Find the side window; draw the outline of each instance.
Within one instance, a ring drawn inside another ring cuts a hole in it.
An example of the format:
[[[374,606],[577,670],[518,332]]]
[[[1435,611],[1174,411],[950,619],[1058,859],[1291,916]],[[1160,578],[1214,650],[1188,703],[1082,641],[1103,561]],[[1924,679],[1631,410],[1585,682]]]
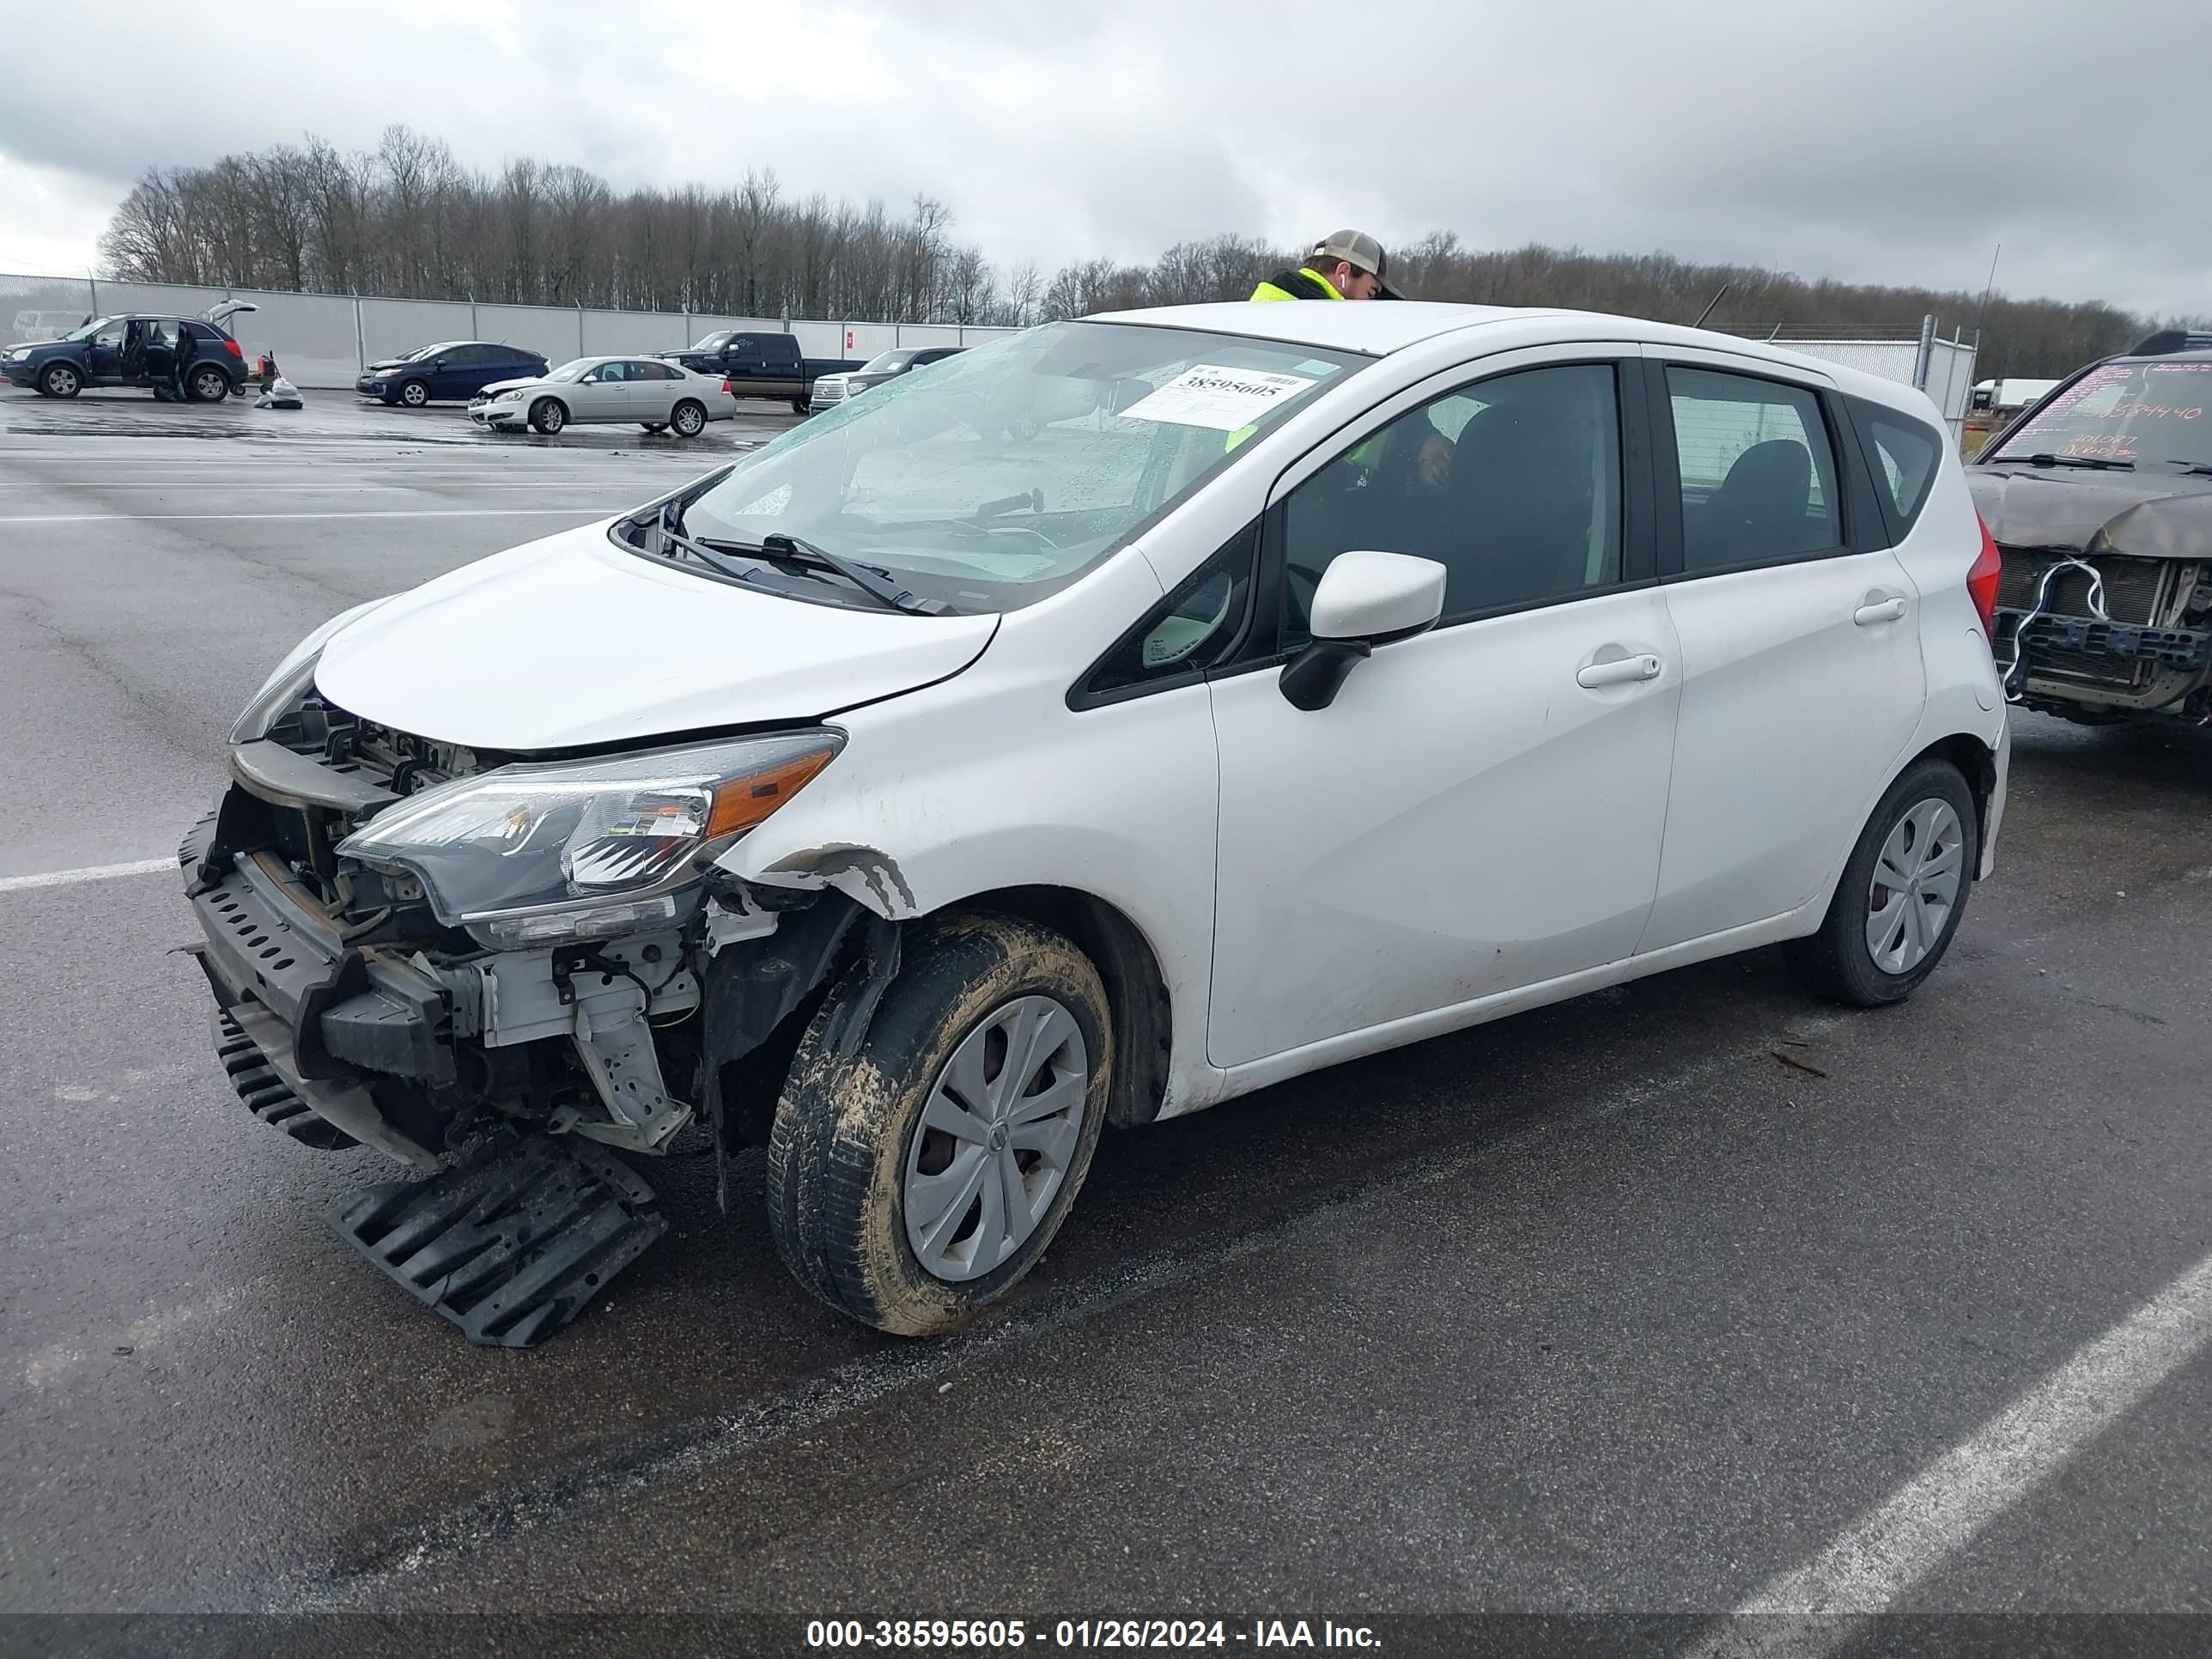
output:
[[[732,341],[730,349],[730,353],[736,362],[742,363],[759,361],[760,354],[756,342],[750,338],[738,338]]]
[[[1927,425],[1876,404],[1854,398],[1851,410],[1874,459],[1876,487],[1896,534],[1901,538],[1909,531],[1929,496],[1945,446],[1945,440]]]
[[[598,379],[603,383],[618,383],[625,381],[628,377],[627,365],[619,360],[603,363],[597,372]]]
[[[1802,388],[1746,375],[1678,367],[1666,370],[1680,477],[1686,571],[1713,570],[1765,561],[1838,550],[1844,545],[1834,455],[1815,394]]]
[[[1417,408],[1371,434],[1298,486],[1285,501],[1283,647],[1303,645],[1312,599],[1322,571],[1338,554],[1354,550],[1402,552],[1439,561],[1448,568],[1444,621],[1501,607],[1565,598],[1610,586],[1620,579],[1622,483],[1616,374],[1610,364],[1581,364],[1525,370],[1474,383]]]
[[[98,331],[92,337],[91,343],[95,346],[113,349],[120,349],[125,343],[129,324],[125,321],[118,320]]]
[[[1250,595],[1258,543],[1257,524],[1240,532],[1164,599],[1108,653],[1081,684],[1071,701],[1079,705],[1143,686],[1190,676],[1224,661],[1241,637]]]
[[[463,368],[483,368],[491,366],[504,360],[504,354],[500,349],[485,344],[471,344],[460,347],[453,356],[453,366]]]

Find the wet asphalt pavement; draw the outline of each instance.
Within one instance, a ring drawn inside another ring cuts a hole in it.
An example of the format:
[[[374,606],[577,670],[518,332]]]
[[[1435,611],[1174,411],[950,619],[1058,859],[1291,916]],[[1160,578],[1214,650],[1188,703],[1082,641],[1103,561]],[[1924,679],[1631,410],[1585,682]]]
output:
[[[1062,1239],[1003,1319],[942,1345],[883,1339],[810,1303],[774,1260],[756,1162],[740,1163],[725,1218],[705,1159],[655,1170],[674,1229],[574,1328],[534,1352],[479,1352],[354,1258],[319,1218],[330,1200],[394,1173],[370,1152],[311,1153],[251,1120],[214,1063],[189,915],[168,872],[28,887],[7,878],[163,858],[218,787],[226,725],[283,650],[325,616],[527,538],[636,503],[792,422],[763,412],[688,446],[621,428],[509,441],[473,433],[459,413],[367,410],[325,392],[299,414],[0,394],[0,1613],[250,1609],[720,1611],[811,1616],[1345,1618],[1416,1612],[1718,1613],[1811,1554],[2212,1250],[2207,1078],[2212,1067],[2212,733],[2088,732],[2021,716],[1997,878],[1978,890],[1948,963],[1907,1007],[1861,1015],[1810,1002],[1771,951],[1696,968],[1304,1079],[1194,1118],[1109,1139]],[[2202,1349],[1911,1586],[1899,1605],[1923,1613],[2212,1613],[2212,1361]]]

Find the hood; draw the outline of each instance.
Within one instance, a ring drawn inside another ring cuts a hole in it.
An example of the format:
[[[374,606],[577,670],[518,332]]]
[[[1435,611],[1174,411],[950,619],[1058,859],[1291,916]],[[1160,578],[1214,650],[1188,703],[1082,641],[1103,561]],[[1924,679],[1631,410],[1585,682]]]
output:
[[[2148,477],[2128,474],[1991,466],[1969,469],[1969,481],[1977,509],[1999,546],[2100,552],[2151,558],[2212,558],[2212,479]]]
[[[928,617],[813,604],[733,586],[634,555],[611,543],[604,520],[498,554],[396,597],[331,635],[315,672],[316,685],[340,708],[402,731],[478,749],[531,751],[624,742],[741,724],[805,720],[920,687],[961,672],[980,655],[998,626],[996,616]]]
[[[489,383],[482,387],[479,395],[490,396],[502,392],[538,385],[544,382],[544,376],[530,376],[522,378],[506,380]]]
[[[409,365],[410,360],[404,357],[393,357],[372,362],[367,364],[365,372],[372,372],[379,369],[404,367]]]

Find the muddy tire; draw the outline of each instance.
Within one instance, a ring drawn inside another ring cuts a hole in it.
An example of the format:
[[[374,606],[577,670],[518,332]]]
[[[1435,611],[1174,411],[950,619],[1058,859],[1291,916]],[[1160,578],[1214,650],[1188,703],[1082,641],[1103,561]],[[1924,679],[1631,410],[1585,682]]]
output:
[[[766,1186],[771,1232],[784,1263],[809,1291],[841,1312],[891,1334],[935,1336],[958,1329],[1009,1292],[1042,1255],[1080,1190],[1103,1123],[1114,1062],[1109,1002],[1094,964],[1065,937],[1029,922],[989,915],[955,915],[908,927],[896,975],[851,1054],[835,1051],[866,975],[856,969],[830,994],[804,1036],[775,1115]]]
[[[1845,868],[1819,933],[1788,943],[1785,951],[1808,988],[1822,997],[1853,1006],[1870,1007],[1903,1001],[1939,964],[1960,925],[1979,862],[1979,824],[1972,793],[1955,766],[1930,757],[1914,764],[1893,785],[1872,814]]]

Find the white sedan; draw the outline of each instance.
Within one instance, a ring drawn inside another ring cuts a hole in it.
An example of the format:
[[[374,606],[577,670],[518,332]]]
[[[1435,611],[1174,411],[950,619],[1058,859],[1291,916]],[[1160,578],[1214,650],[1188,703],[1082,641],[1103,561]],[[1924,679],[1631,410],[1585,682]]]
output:
[[[696,437],[712,420],[732,418],[738,408],[725,380],[693,373],[677,364],[644,357],[587,356],[572,360],[541,376],[489,385],[467,409],[472,422],[493,430],[518,430],[526,426],[548,436],[571,424],[636,422],[650,434],[672,429],[678,437]]]

